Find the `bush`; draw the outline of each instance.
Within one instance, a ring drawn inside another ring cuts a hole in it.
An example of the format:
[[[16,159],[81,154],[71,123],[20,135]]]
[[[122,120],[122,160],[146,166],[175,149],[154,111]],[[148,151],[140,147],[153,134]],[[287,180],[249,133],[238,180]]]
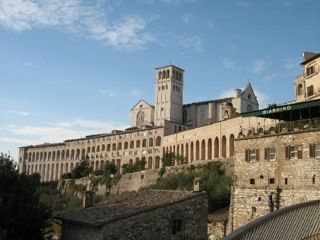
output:
[[[214,211],[214,210],[228,206],[230,202],[231,184],[231,179],[224,175],[224,171],[221,169],[222,163],[218,162],[214,162],[195,167],[189,167],[186,171],[174,174],[168,175],[162,178],[159,178],[156,184],[149,187],[149,188],[171,190],[184,190],[193,191],[193,180],[198,177],[202,178],[202,185],[203,190],[207,192],[209,202],[208,206],[210,211]]]

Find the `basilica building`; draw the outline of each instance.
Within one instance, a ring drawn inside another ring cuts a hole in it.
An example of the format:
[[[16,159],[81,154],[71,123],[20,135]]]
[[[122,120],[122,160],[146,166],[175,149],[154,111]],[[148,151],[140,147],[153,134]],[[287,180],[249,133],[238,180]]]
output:
[[[259,106],[256,95],[250,83],[243,89],[235,89],[233,95],[226,98],[184,104],[183,100],[184,70],[174,65],[155,68],[155,99],[154,106],[142,99],[131,108],[131,127],[123,130],[114,130],[110,133],[103,133],[76,139],[71,139],[58,143],[49,143],[20,147],[19,152],[19,171],[31,174],[36,172],[40,174],[42,181],[49,181],[58,180],[61,175],[72,170],[84,156],[88,156],[94,170],[102,169],[106,162],[110,162],[115,164],[120,172],[123,164],[132,164],[138,160],[146,160],[146,169],[157,169],[161,167],[161,160],[164,152],[173,152],[184,157],[187,162],[197,161],[207,159],[233,157],[233,146],[235,137],[239,132],[239,126],[246,126],[251,123],[242,120],[240,114],[244,112],[258,110]]]

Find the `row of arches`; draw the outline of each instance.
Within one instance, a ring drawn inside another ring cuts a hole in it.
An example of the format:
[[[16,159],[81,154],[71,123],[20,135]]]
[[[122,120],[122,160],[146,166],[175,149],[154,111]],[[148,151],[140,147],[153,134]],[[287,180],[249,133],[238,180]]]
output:
[[[39,173],[41,177],[41,181],[45,182],[52,181],[56,181],[60,179],[60,176],[68,172],[71,172],[80,162],[72,162],[70,163],[58,163],[30,164],[28,165],[27,174]],[[103,170],[106,163],[111,163],[117,166],[118,171],[121,173],[122,167],[121,163],[121,159],[112,159],[111,161],[107,160],[108,161],[90,161],[90,165],[94,171],[99,170]],[[147,159],[145,168],[150,169],[156,169],[160,168],[160,156],[151,157],[150,155]],[[133,158],[128,161],[129,164],[133,164]],[[139,158],[136,158],[135,161],[139,160]]]
[[[66,160],[79,160],[85,156],[90,153],[110,151],[118,151],[124,149],[124,150],[136,148],[141,148],[147,147],[152,147],[156,146],[157,147],[161,146],[161,137],[157,135],[156,139],[152,138],[132,141],[128,141],[104,145],[93,146],[85,148],[80,149],[64,150],[51,151],[45,152],[32,152],[28,153],[27,157],[30,162],[35,162],[41,160],[47,161]]]
[[[171,152],[184,158],[184,162],[190,163],[191,162],[201,160],[209,160],[215,158],[219,158],[234,157],[234,142],[235,138],[232,133],[228,138],[224,135],[219,139],[218,137],[199,140],[191,141],[186,143],[178,144],[170,146],[166,146],[164,150],[166,152]]]

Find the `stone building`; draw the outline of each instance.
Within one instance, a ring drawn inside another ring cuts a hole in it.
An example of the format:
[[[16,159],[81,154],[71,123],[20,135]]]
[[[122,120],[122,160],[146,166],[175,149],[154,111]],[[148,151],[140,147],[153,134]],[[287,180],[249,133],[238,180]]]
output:
[[[318,99],[320,98],[320,53],[307,52],[303,52],[303,62],[299,64],[303,67],[303,75],[296,78],[295,82],[295,92],[296,100],[297,102]]]
[[[131,127],[123,131],[115,130],[110,133],[105,133],[87,136],[83,138],[73,139],[58,143],[19,147],[19,171],[31,174],[36,172],[40,174],[42,181],[49,181],[58,180],[61,175],[72,170],[84,156],[88,156],[94,170],[102,169],[106,162],[114,163],[120,172],[123,164],[132,164],[138,160],[146,160],[146,169],[158,169],[161,165],[161,159],[165,150],[174,152],[185,156],[187,162],[208,158],[224,158],[228,156],[233,156],[233,142],[238,133],[240,125],[247,126],[239,116],[240,113],[258,109],[258,103],[251,84],[248,84],[244,90],[236,89],[234,95],[227,98],[188,104],[183,104],[183,94],[184,70],[173,65],[156,68],[156,76],[155,107],[144,100],[140,100],[131,110]],[[228,123],[225,120],[234,118],[238,119]],[[202,149],[205,140],[206,150]],[[202,152],[200,156],[200,143]],[[174,140],[177,136],[178,142]],[[173,133],[182,133],[177,135]],[[203,151],[207,152],[205,156]]]
[[[271,124],[260,125],[256,127],[257,131],[253,132],[249,129],[242,129],[242,133],[235,141],[235,156],[234,165],[233,188],[231,199],[229,222],[230,232],[253,220],[277,209],[289,206],[293,204],[319,199],[320,193],[320,110],[320,100],[313,100],[313,101],[284,105],[270,109],[265,109],[258,111],[244,114],[244,117],[264,117],[276,119],[277,123],[270,125]]]
[[[207,239],[207,194],[203,192],[171,191],[163,190],[145,190],[136,193],[131,197],[113,202],[105,203],[63,214],[57,218],[62,221],[62,239],[75,240],[92,240],[115,239],[119,240],[142,239],[169,239],[180,232],[187,234],[190,239]]]

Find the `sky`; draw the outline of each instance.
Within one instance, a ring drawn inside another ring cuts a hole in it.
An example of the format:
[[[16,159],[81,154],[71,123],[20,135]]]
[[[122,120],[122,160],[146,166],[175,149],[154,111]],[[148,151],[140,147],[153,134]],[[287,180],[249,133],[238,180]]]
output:
[[[184,102],[188,103],[230,96],[234,88],[244,88],[249,81],[252,85],[262,108],[271,103],[283,103],[294,99],[294,78],[302,73],[300,65],[303,51],[320,52],[320,0],[314,0],[219,0],[47,0],[0,0],[0,84],[1,88],[0,101],[0,152],[9,153],[16,159],[18,155],[18,147],[43,143],[52,143],[98,133],[109,132],[113,129],[124,129],[130,125],[130,110],[141,98],[154,105],[155,77],[155,67],[173,64],[184,69]]]

